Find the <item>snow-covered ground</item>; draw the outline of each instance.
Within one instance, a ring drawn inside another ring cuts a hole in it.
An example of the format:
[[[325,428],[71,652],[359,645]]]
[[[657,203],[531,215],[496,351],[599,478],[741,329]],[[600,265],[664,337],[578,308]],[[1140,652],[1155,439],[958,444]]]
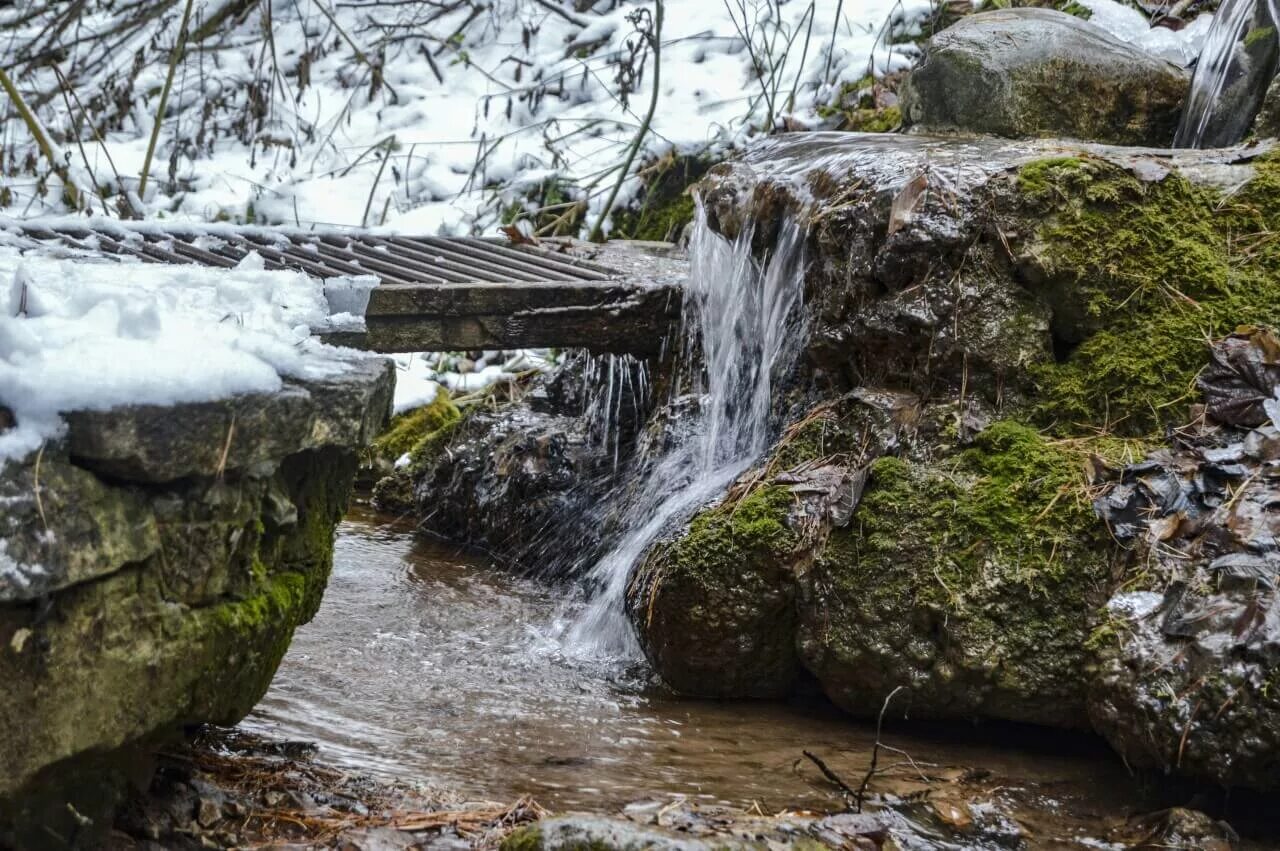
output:
[[[648,106],[655,66],[642,34],[653,25],[653,3],[600,0],[581,12],[568,0],[467,0],[447,3],[359,2],[260,0],[242,23],[207,37],[179,64],[142,205],[148,214],[203,220],[230,217],[300,224],[385,225],[435,233],[492,233],[504,209],[538,187],[555,184],[554,197],[587,202],[594,222]],[[909,66],[918,51],[912,43],[889,43],[917,33],[930,0],[782,0],[667,0],[661,34],[660,101],[639,165],[671,152],[723,151],[751,137],[783,112],[804,124],[848,82]],[[17,81],[48,129],[59,138],[76,182],[136,191],[184,4],[170,1],[164,14],[104,59],[86,32],[117,27],[124,16],[104,0],[89,0],[98,11],[54,42],[72,43],[60,67],[79,98],[63,97],[56,73],[45,67]],[[33,212],[61,202],[55,188],[38,198],[35,180],[9,180],[11,212]],[[18,57],[25,41],[38,53],[43,17],[14,32],[7,52]],[[100,135],[76,124],[93,93],[102,94]],[[192,31],[233,0],[195,0]],[[26,128],[10,120],[4,144],[31,145]],[[760,82],[751,57],[775,66]],[[3,14],[12,20],[26,14],[26,7]]]
[[[635,196],[638,169],[673,154],[725,154],[772,126],[810,127],[846,84],[908,68],[918,56],[915,37],[930,14],[932,0],[667,0],[659,34],[654,0],[438,0],[142,0],[138,3],[37,1],[0,10],[4,63],[24,100],[33,108],[59,169],[53,169],[27,123],[9,115],[0,138],[0,210],[12,216],[69,212],[58,173],[66,173],[98,215],[115,215],[122,195],[137,213],[156,219],[382,226],[419,232],[492,234],[505,215],[553,202],[552,212],[585,204],[584,231],[598,220],[660,77],[654,121],[618,198],[624,206]],[[244,268],[230,271],[135,266],[121,276],[119,264],[30,256],[0,246],[0,286],[9,294],[0,324],[0,404],[12,408],[20,425],[0,435],[0,459],[25,454],[59,431],[58,411],[131,402],[189,401],[278,386],[281,377],[341,360],[306,334],[324,309],[322,285],[301,275]],[[442,383],[459,394],[546,364],[537,353],[516,353],[466,365],[422,355],[401,356],[397,411],[430,401]],[[1180,32],[1150,29],[1142,14],[1113,0],[1083,0],[1098,24],[1125,40],[1184,63],[1197,54],[1209,22],[1205,15]],[[190,39],[178,63],[145,189],[139,180],[184,12],[191,8]],[[650,35],[659,36],[660,64],[654,57]]]

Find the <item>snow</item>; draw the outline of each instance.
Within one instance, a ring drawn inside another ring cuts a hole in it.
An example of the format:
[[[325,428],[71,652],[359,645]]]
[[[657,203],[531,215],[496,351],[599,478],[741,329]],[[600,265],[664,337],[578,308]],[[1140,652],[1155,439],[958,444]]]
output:
[[[126,404],[170,404],[213,400],[237,393],[277,391],[284,377],[319,378],[343,371],[353,353],[323,345],[310,333],[330,320],[323,283],[297,272],[263,271],[252,255],[236,270],[49,257],[0,246],[0,282],[7,282],[0,324],[0,400],[13,411],[18,426],[0,434],[0,461],[27,455],[63,431],[62,411],[103,410]]]
[[[1147,18],[1135,8],[1109,0],[1079,0],[1080,4],[1091,11],[1090,22],[1100,27],[1122,41],[1134,44],[1146,51],[1183,66],[1188,65],[1200,55],[1213,15],[1200,15],[1178,32],[1165,27],[1151,27]]]
[[[619,72],[640,42],[635,13],[653,11],[653,2],[624,2],[607,11],[571,12],[583,27],[531,0],[458,3],[456,11],[438,14],[426,4],[336,3],[300,0],[272,7],[270,51],[264,51],[263,22],[256,14],[191,57],[176,77],[144,201],[147,211],[183,220],[248,219],[306,226],[314,224],[366,225],[449,234],[494,233],[503,211],[538,187],[555,183],[565,196],[589,204],[584,228],[594,223],[649,101],[653,65],[642,48],[643,66],[622,93]],[[914,45],[889,42],[919,32],[919,22],[930,10],[929,0],[815,0],[811,19],[805,2],[782,2],[775,20],[764,3],[748,2],[745,20],[737,3],[666,2],[659,109],[641,160],[647,163],[668,153],[723,153],[753,138],[767,121],[766,106],[742,32],[757,45],[779,33],[792,43],[773,95],[776,113],[791,113],[802,124],[815,120],[817,108],[834,100],[843,84],[909,67],[918,53]],[[178,15],[170,15],[140,33],[77,81],[80,92],[126,89],[118,122],[109,122],[104,142],[85,130],[78,146],[66,145],[73,175],[81,185],[112,183],[117,172],[126,190],[136,190]],[[58,193],[13,186],[11,212],[58,205]],[[40,106],[44,123],[64,133],[80,115],[57,96]],[[97,15],[83,15],[82,26],[109,27],[119,17],[104,0],[89,0]],[[34,69],[23,82],[29,91],[59,91],[49,69]],[[356,58],[352,40],[365,57],[384,55],[381,86],[372,86],[370,69]],[[40,33],[40,20],[15,28],[11,50]],[[88,59],[90,44],[70,45],[64,71]],[[269,99],[259,122],[250,121],[249,91]],[[635,196],[633,179],[619,196],[624,203]],[[133,80],[135,51],[147,58]]]

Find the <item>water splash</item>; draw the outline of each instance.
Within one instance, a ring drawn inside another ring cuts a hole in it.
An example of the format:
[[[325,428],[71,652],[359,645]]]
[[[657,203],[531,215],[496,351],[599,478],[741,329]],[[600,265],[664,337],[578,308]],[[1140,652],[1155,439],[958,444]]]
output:
[[[1280,54],[1280,38],[1276,27],[1280,24],[1280,2],[1276,0],[1225,0],[1215,15],[1200,56],[1173,146],[1183,148],[1221,147],[1236,144],[1245,138],[1261,105],[1268,85],[1275,75]]]
[[[770,415],[775,378],[793,366],[804,334],[797,333],[804,267],[803,231],[794,221],[782,224],[773,252],[761,262],[751,255],[752,227],[731,242],[712,232],[699,208],[690,248],[691,270],[685,289],[684,367],[689,368],[695,402],[680,425],[680,436],[662,443],[651,458],[640,460],[645,473],[627,507],[629,520],[616,545],[588,571],[589,603],[563,630],[568,650],[579,657],[636,658],[640,651],[625,612],[625,591],[632,570],[665,528],[724,490],[766,450],[771,436]]]

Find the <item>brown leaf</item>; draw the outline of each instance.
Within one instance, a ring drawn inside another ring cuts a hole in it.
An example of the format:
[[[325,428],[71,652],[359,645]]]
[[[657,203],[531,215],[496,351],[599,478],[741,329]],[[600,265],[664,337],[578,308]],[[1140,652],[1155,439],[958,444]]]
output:
[[[522,222],[519,221],[511,225],[501,226],[499,229],[509,240],[514,245],[538,245],[539,241],[536,237],[532,235],[532,230],[527,224],[523,230],[520,226]]]
[[[907,182],[895,198],[891,206],[887,234],[891,235],[897,232],[910,223],[916,210],[923,198],[928,185],[928,178],[926,172],[921,172]]]

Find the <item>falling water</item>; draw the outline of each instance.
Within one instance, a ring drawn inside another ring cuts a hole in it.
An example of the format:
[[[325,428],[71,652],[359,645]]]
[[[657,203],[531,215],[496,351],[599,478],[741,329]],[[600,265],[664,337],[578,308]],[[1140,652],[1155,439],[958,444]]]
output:
[[[711,231],[700,209],[690,247],[691,267],[685,290],[686,364],[695,366],[694,392],[699,401],[681,432],[684,436],[647,464],[645,477],[627,507],[629,520],[617,544],[589,570],[587,586],[592,592],[586,608],[567,628],[568,646],[576,654],[595,657],[634,657],[639,650],[624,610],[626,588],[631,571],[667,525],[721,492],[766,450],[770,436],[770,413],[774,378],[793,364],[802,337],[797,328],[803,273],[803,232],[791,221],[782,226],[773,252],[760,263],[751,254],[752,229],[748,228],[732,243]]]
[[[1216,14],[1199,59],[1175,139],[1175,147],[1204,148],[1237,144],[1246,136],[1260,107],[1268,85],[1276,73],[1280,50],[1277,27],[1280,22],[1280,4],[1275,0],[1225,0]]]

